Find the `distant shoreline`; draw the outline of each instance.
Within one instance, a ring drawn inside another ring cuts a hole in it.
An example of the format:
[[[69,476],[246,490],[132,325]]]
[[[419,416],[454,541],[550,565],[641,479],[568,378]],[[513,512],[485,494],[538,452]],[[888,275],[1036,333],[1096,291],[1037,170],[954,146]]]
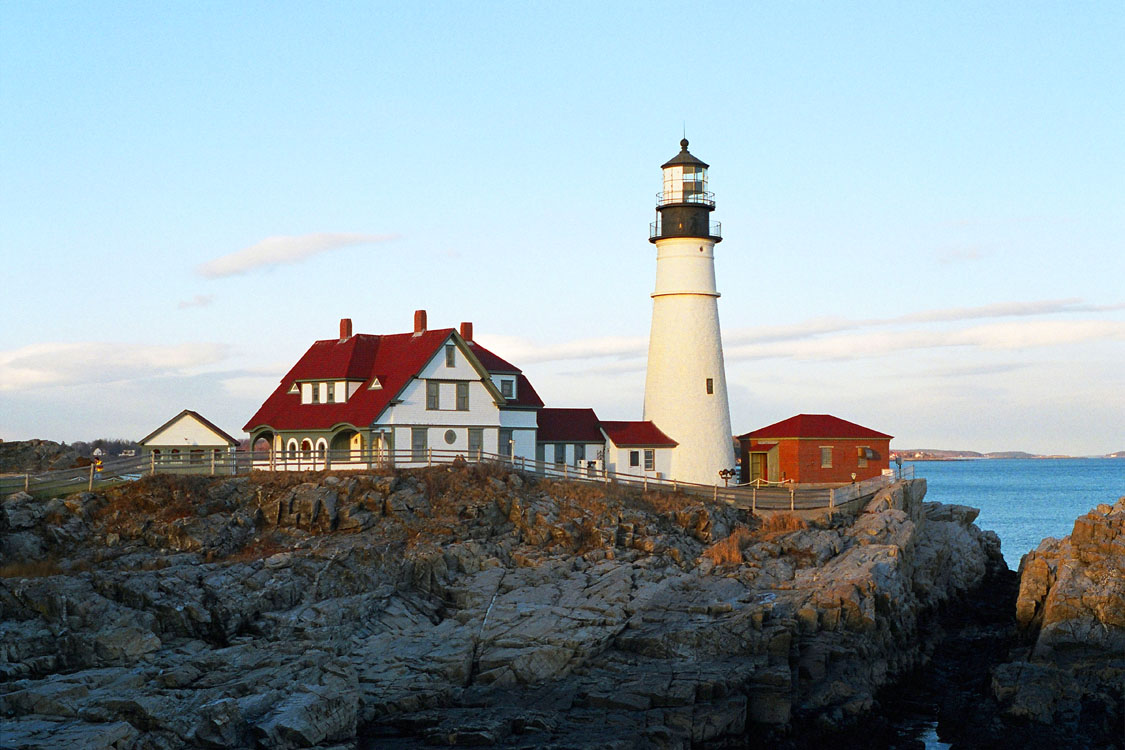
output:
[[[1030,454],[1018,455],[972,455],[968,454],[938,455],[934,452],[922,451],[891,451],[892,460],[900,456],[904,462],[955,461],[1012,460],[1076,460],[1099,459],[1124,459],[1125,455],[1121,453],[1106,455],[1084,456],[1054,455],[1034,455]]]

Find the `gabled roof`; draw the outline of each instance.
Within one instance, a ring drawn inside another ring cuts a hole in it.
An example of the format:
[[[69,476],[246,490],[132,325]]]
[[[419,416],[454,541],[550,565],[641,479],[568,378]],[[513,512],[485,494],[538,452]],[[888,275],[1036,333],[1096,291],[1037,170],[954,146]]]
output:
[[[674,447],[679,444],[670,438],[660,430],[650,421],[601,421],[600,425],[605,434],[618,447]]]
[[[543,408],[537,412],[537,442],[565,442],[604,443],[604,437],[599,426],[599,420],[592,408]]]
[[[466,345],[453,328],[445,328],[413,333],[379,335],[357,334],[343,340],[329,339],[315,342],[282,379],[279,385],[243,428],[247,433],[261,426],[281,430],[305,429],[312,430],[329,429],[342,423],[362,428],[373,423],[452,336],[461,344]],[[300,392],[291,392],[292,383],[303,380],[361,380],[364,384],[344,403],[302,404]],[[517,398],[508,400],[505,406],[531,408],[541,407],[543,402],[519,370],[480,345],[473,343],[466,346],[486,371],[493,372],[493,365],[503,372],[517,374]],[[381,387],[374,389],[369,387],[373,378],[377,378]]]
[[[471,351],[489,372],[500,375],[509,374],[516,374],[516,382],[515,397],[506,400],[505,407],[512,408],[538,408],[543,407],[544,403],[520,369],[498,356],[475,341],[467,342]]]
[[[739,438],[764,438],[768,439],[791,438],[863,438],[892,439],[892,436],[831,415],[823,414],[800,414],[745,434]]]
[[[205,427],[223,439],[230,445],[238,445],[239,441],[229,435],[198,413],[192,410],[185,409],[177,415],[137,442],[143,446],[151,439],[184,417],[189,416],[200,422]]]

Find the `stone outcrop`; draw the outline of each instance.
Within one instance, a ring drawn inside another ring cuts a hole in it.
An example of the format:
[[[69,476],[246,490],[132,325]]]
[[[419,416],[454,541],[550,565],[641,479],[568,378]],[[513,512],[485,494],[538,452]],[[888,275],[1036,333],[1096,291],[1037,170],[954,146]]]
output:
[[[34,439],[33,440],[0,442],[0,474],[29,472],[34,473],[67,468],[71,467],[79,456],[73,448],[48,440]]]
[[[828,732],[859,723],[878,706],[877,691],[925,662],[935,643],[924,620],[980,583],[989,568],[1003,567],[997,538],[974,527],[972,509],[923,503],[924,480],[902,482],[880,493],[859,516],[806,525],[793,517],[758,520],[723,504],[618,488],[534,480],[494,467],[470,465],[382,475],[147,478],[121,489],[44,502],[19,494],[3,501],[0,523],[0,708],[7,746],[120,748],[489,745],[500,747],[687,747],[725,738],[782,736],[798,725]]]
[[[1125,497],[1113,505],[1104,504],[1076,520],[1072,534],[1060,540],[1049,537],[1021,560],[1016,619],[1027,646],[1013,653],[1015,658],[993,670],[992,689],[1002,717],[1010,723],[1033,726],[1044,747],[1066,740],[1073,747],[1105,747],[1107,742],[1125,743],[1125,541]]]

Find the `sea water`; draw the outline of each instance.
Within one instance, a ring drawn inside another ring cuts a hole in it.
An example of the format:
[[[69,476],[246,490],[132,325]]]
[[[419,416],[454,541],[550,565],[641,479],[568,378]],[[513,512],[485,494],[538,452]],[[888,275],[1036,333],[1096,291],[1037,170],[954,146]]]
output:
[[[1125,459],[985,459],[913,462],[915,476],[927,479],[926,500],[973,506],[981,510],[976,522],[982,529],[996,531],[1002,542],[1002,550],[1009,567],[1016,570],[1023,555],[1036,548],[1044,537],[1062,537],[1071,533],[1075,519],[1102,503],[1112,504],[1125,494]]]

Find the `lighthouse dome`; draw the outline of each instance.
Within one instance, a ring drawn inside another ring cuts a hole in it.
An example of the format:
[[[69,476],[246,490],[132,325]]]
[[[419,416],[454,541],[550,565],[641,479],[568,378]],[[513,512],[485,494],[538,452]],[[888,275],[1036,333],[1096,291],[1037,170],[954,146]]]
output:
[[[680,142],[681,150],[677,155],[662,165],[662,169],[677,165],[691,165],[701,167],[705,169],[710,166],[691,154],[688,150],[689,141],[684,137]]]

